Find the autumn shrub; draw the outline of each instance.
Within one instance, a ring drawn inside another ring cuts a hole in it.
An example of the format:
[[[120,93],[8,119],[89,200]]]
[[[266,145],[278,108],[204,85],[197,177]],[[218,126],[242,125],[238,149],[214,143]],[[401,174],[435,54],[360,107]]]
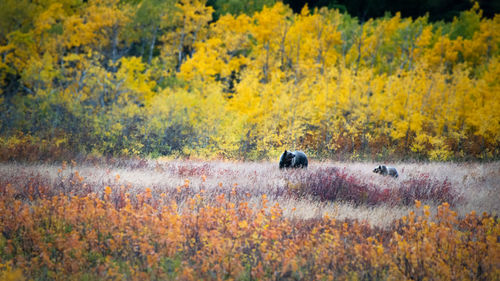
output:
[[[359,180],[353,175],[348,173],[345,169],[341,169],[334,167],[317,168],[310,172],[302,172],[295,176],[296,181],[287,182],[288,189],[294,194],[298,196],[302,196],[309,195],[322,201],[342,201],[351,202],[355,204],[375,204],[381,201],[388,201],[382,197],[383,195],[374,187]]]
[[[420,201],[416,202],[417,211],[395,222],[390,229],[380,229],[355,220],[341,221],[326,217],[310,220],[289,219],[283,216],[283,209],[277,204],[271,205],[265,195],[260,198],[258,209],[248,201],[232,202],[222,193],[213,200],[205,200],[201,192],[186,195],[186,206],[182,208],[166,194],[155,195],[150,188],[133,194],[122,188],[106,187],[100,196],[93,192],[82,196],[52,195],[27,200],[15,197],[16,185],[1,185],[0,194],[0,276],[22,276],[27,279],[56,280],[88,279],[95,280],[123,279],[132,280],[174,279],[193,280],[234,279],[270,280],[291,279],[312,280],[333,278],[338,279],[481,279],[494,280],[499,278],[500,226],[498,219],[486,214],[479,216],[473,213],[461,219],[445,204],[439,207],[437,215],[431,218],[428,205],[421,208]],[[187,182],[183,189],[190,189]]]
[[[58,137],[50,141],[33,136],[23,134],[18,132],[16,135],[8,137],[0,137],[0,161],[36,162],[43,161],[52,162],[66,159],[67,160],[75,157],[75,153],[68,148],[66,144],[67,139],[63,136]]]
[[[340,169],[336,167],[322,167],[311,171],[300,171],[292,174],[291,180],[287,181],[286,186],[287,190],[293,195],[298,197],[305,196],[311,196],[317,200],[326,201],[342,201],[352,203],[356,205],[365,204],[369,205],[386,204],[390,206],[399,205],[409,205],[413,204],[415,200],[427,201],[431,201],[437,204],[447,202],[453,205],[461,199],[458,194],[447,179],[443,180],[433,178],[428,174],[422,174],[416,175],[399,183],[396,188],[387,188],[375,186],[374,184],[362,180],[356,175],[349,172],[345,169]]]
[[[395,270],[404,275],[406,279],[419,280],[433,279],[438,280],[464,279],[471,280],[497,280],[500,276],[500,269],[497,264],[500,262],[498,233],[495,238],[489,235],[500,231],[498,217],[493,217],[485,213],[480,216],[473,212],[460,219],[455,211],[451,211],[449,203],[444,203],[438,207],[437,214],[431,218],[429,205],[421,207],[421,202],[416,200],[417,212],[412,212],[395,223],[395,231],[388,245]],[[483,256],[489,256],[491,260],[483,260]],[[483,233],[487,229],[491,229],[491,233]]]
[[[414,200],[428,201],[432,201],[439,204],[446,202],[454,206],[461,198],[448,179],[440,180],[432,177],[428,174],[425,173],[414,176],[411,178],[403,181],[399,184],[399,188],[395,190],[394,195],[395,199],[405,205],[413,204]]]

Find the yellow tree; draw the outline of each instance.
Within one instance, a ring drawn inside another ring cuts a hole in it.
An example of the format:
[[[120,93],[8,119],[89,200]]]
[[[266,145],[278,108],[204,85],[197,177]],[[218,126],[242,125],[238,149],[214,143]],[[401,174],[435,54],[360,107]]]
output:
[[[246,56],[250,49],[249,30],[250,18],[244,14],[235,18],[230,15],[223,16],[216,22],[211,25],[209,30],[207,39],[195,44],[196,52],[181,67],[181,71],[180,76],[186,80],[199,79],[208,83],[215,81],[219,81],[225,84],[226,91],[231,92],[235,81],[243,67],[248,65],[249,61]]]
[[[171,32],[167,32],[161,39],[164,44],[162,51],[162,55],[167,65],[167,69],[175,68],[178,73],[182,64],[186,59],[187,57],[191,57],[195,52],[195,43],[205,38],[208,26],[208,22],[212,19],[213,8],[210,6],[206,6],[206,0],[181,0],[176,4],[177,10],[174,16],[174,30]],[[163,17],[167,17],[170,15],[166,15]]]
[[[252,62],[252,66],[260,72],[261,79],[264,83],[269,81],[271,73],[278,68],[285,69],[289,59],[285,51],[286,38],[290,28],[292,13],[291,9],[279,2],[272,7],[265,7],[261,12],[255,13],[252,19],[254,23],[251,27],[251,34],[255,40],[257,45],[253,49],[251,56]]]
[[[142,58],[146,52],[147,61],[149,64],[152,62],[153,56],[158,39],[164,32],[169,30],[173,25],[175,21],[175,12],[177,8],[175,4],[177,0],[144,0],[139,2],[135,10],[130,23],[127,29],[127,36],[130,43],[135,43],[139,45],[139,54]]]

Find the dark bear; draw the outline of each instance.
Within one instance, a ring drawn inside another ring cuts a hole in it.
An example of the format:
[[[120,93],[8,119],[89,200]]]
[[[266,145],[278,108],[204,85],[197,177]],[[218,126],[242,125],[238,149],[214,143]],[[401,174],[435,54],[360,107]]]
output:
[[[378,173],[385,176],[388,175],[393,177],[396,178],[398,177],[398,173],[396,169],[396,168],[383,165],[380,165],[373,170],[374,173]]]
[[[308,160],[307,157],[304,152],[300,151],[295,151],[293,152],[285,150],[283,154],[281,155],[279,163],[279,167],[280,169],[287,168],[307,168],[308,164]]]

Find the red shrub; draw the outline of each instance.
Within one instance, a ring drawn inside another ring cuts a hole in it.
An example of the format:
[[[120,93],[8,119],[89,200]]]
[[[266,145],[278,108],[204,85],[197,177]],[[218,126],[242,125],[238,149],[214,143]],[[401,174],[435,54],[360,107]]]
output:
[[[442,181],[431,177],[427,174],[418,175],[417,178],[413,178],[400,182],[397,188],[391,189],[382,189],[370,183],[364,182],[355,175],[347,173],[346,169],[341,170],[335,167],[328,167],[309,171],[300,171],[292,173],[292,180],[287,182],[286,187],[290,194],[297,196],[310,196],[322,201],[343,201],[353,203],[357,205],[362,204],[374,205],[378,204],[401,205],[412,205],[416,200],[425,201],[432,201],[439,204],[446,202],[452,205],[456,203],[460,198],[448,180]]]
[[[287,186],[290,192],[298,196],[310,195],[322,201],[342,201],[351,202],[355,204],[376,204],[387,199],[389,193],[380,191],[373,186],[357,179],[355,175],[349,174],[345,169],[341,170],[335,167],[329,167],[325,168],[320,168],[309,172],[299,173],[297,178],[298,182],[288,182]]]
[[[421,174],[414,178],[411,178],[400,183],[396,193],[396,198],[401,204],[408,205],[413,204],[415,200],[426,201],[432,201],[436,203],[442,203],[446,202],[453,206],[460,199],[458,194],[447,179],[442,181],[435,178],[431,178],[429,174]]]

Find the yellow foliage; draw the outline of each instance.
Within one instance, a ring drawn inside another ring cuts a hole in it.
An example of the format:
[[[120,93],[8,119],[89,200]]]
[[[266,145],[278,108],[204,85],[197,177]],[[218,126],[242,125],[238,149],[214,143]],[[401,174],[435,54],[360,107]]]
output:
[[[175,155],[206,157],[267,158],[276,156],[283,148],[305,150],[311,155],[331,157],[337,154],[349,154],[354,157],[372,157],[391,154],[436,160],[447,160],[469,156],[480,158],[500,155],[500,106],[499,61],[500,15],[485,19],[477,3],[449,23],[429,22],[428,17],[404,18],[399,14],[360,22],[334,9],[309,9],[306,5],[298,15],[288,6],[280,1],[253,14],[224,15],[212,20],[213,9],[205,0],[143,1],[96,0],[79,2],[70,1],[6,2],[6,11],[17,11],[26,18],[19,28],[10,22],[2,23],[0,28],[7,33],[0,36],[0,104],[3,114],[0,129],[11,136],[22,130],[46,140],[65,134],[74,151],[118,154]],[[149,6],[156,8],[150,19],[147,14]]]
[[[23,275],[22,269],[16,268],[18,269],[13,269],[11,265],[7,263],[8,264],[1,264],[0,262],[0,279],[6,281],[22,281],[26,280],[24,276]]]

